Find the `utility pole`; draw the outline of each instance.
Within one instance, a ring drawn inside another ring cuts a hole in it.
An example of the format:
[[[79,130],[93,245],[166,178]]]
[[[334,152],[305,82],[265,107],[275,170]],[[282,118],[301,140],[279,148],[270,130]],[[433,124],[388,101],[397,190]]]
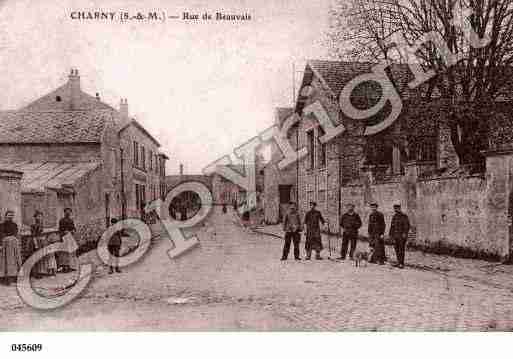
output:
[[[295,66],[295,62],[293,62],[292,65],[292,106],[294,110],[295,113],[296,110],[296,102],[295,79],[296,71]],[[298,210],[300,210],[299,197],[299,162],[300,161],[296,160],[296,203]],[[299,147],[299,125],[298,123],[296,130],[296,154],[298,157]]]
[[[292,93],[293,91],[292,98],[292,103],[294,106],[296,101],[295,83],[295,75],[296,73],[295,68],[295,64],[293,61],[292,66]]]
[[[120,157],[121,185],[121,194],[122,216],[122,220],[126,219],[126,201],[124,183],[124,157],[124,153],[123,148],[120,148]]]

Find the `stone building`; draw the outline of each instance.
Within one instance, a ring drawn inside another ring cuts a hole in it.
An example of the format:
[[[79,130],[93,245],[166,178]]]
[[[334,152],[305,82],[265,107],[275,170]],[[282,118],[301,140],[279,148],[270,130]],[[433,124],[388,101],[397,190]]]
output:
[[[299,148],[307,147],[309,154],[299,161],[297,181],[300,211],[304,215],[310,201],[316,201],[319,209],[328,220],[330,232],[338,232],[340,216],[346,203],[354,203],[364,222],[361,234],[365,235],[370,203],[377,202],[384,213],[388,231],[394,203],[400,203],[412,221],[411,244],[420,248],[442,250],[452,253],[477,254],[496,258],[509,256],[512,245],[511,219],[513,191],[511,122],[508,118],[512,103],[510,98],[504,97],[498,101],[491,126],[487,134],[489,151],[484,152],[486,168],[480,171],[460,163],[451,141],[446,119],[451,108],[434,90],[434,99],[428,102],[422,101],[423,93],[429,89],[424,85],[411,90],[407,83],[414,78],[407,66],[393,65],[389,68],[395,80],[394,86],[401,98],[402,110],[397,120],[388,128],[375,134],[369,134],[369,127],[377,124],[393,110],[388,102],[380,113],[364,121],[351,119],[340,109],[339,96],[345,85],[355,77],[371,71],[372,64],[362,63],[312,60],[307,63],[295,109],[301,119],[299,125]],[[351,101],[356,108],[370,108],[379,101],[382,92],[372,82],[366,82],[353,90]],[[319,139],[324,133],[317,118],[323,111],[335,126],[343,125],[346,130],[323,145]]]
[[[243,188],[234,183],[217,172],[212,173],[212,190],[213,202],[218,205],[225,204],[231,205],[235,202],[239,205],[243,204],[247,199],[247,191]],[[266,165],[263,159],[257,156],[255,172],[256,177],[255,180],[256,188],[257,206],[263,210],[264,187],[265,187],[264,180],[264,173]],[[228,167],[244,176],[245,174],[244,166],[242,165],[230,164],[232,165],[227,165]]]
[[[120,150],[123,155],[124,191],[126,202],[126,206],[125,213],[127,217],[140,217],[144,206],[151,201],[163,197],[164,193],[165,179],[165,161],[167,157],[159,152],[160,143],[150,134],[134,119],[128,119],[127,102],[121,103],[121,112],[124,123],[119,129]]]
[[[139,199],[150,199],[163,194],[166,156],[159,152],[159,143],[136,121],[128,117],[128,103],[123,100],[119,111],[101,101],[99,95],[91,96],[81,90],[78,70],[72,70],[65,84],[18,110],[0,112],[0,148],[2,152],[0,168],[21,172],[21,221],[25,231],[32,222],[34,210],[44,211],[45,226],[48,230],[55,229],[65,207],[73,207],[79,242],[96,241],[112,217],[139,216],[136,189],[139,189]],[[135,143],[141,144],[135,152]],[[147,184],[141,187],[135,186],[141,183]]]
[[[243,203],[246,199],[246,190],[232,182],[223,176],[216,172],[212,174],[212,192],[213,200],[214,204],[219,205],[227,204],[229,205],[235,203],[239,205]],[[243,173],[243,166],[230,165],[231,168],[240,173]]]
[[[297,202],[297,163],[292,164],[281,170],[278,168],[278,164],[283,157],[276,143],[272,140],[271,145],[271,158],[264,171],[264,178],[265,186],[264,194],[265,202],[264,215],[266,224],[274,224],[280,222],[286,212],[291,201]],[[275,108],[275,119],[274,124],[281,128],[288,117],[294,114],[294,108]],[[293,126],[288,132],[287,137],[293,149],[297,149],[297,126]]]

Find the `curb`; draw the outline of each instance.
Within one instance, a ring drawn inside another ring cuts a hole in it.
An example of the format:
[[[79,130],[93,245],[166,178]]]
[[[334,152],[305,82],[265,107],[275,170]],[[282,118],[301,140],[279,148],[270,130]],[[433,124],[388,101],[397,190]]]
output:
[[[283,239],[284,237],[277,234],[260,230],[256,229],[252,229],[251,228],[252,232],[265,235],[276,238]]]

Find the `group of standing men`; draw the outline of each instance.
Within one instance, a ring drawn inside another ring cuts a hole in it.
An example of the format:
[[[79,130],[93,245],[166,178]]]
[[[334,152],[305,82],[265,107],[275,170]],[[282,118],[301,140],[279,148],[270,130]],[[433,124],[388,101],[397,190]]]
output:
[[[5,219],[0,225],[0,284],[8,285],[16,283],[19,271],[23,263],[22,252],[22,246],[20,238],[18,225],[13,220],[15,213],[11,210],[7,210],[5,214]],[[73,253],[58,252],[57,255],[53,253],[48,252],[43,257],[32,269],[32,275],[36,277],[40,277],[44,275],[55,275],[57,271],[68,272],[72,271],[73,261],[77,259]],[[31,234],[26,244],[27,256],[28,257],[51,244],[48,240],[48,236],[44,236],[43,223],[43,213],[40,211],[35,211],[34,218],[34,223],[30,226]],[[76,230],[74,222],[71,216],[72,212],[71,208],[64,208],[64,217],[59,220],[59,235],[61,242],[66,234],[74,234]]]
[[[370,204],[371,211],[369,215],[368,224],[369,245],[371,249],[369,262],[383,264],[386,260],[384,236],[386,226],[384,216],[378,209],[377,203]],[[359,232],[362,222],[353,204],[347,204],[347,211],[340,217],[340,225],[342,233],[342,242],[339,260],[345,260],[349,246],[349,256],[352,260],[356,248]],[[410,227],[408,216],[402,212],[400,204],[395,204],[389,232],[390,237],[394,244],[397,260],[396,268],[404,268],[405,249]],[[322,259],[320,253],[323,249],[320,232],[321,228],[326,222],[316,207],[316,202],[310,202],[311,209],[305,215],[306,234],[305,249],[307,254],[305,259],[310,260],[312,251],[316,252],[316,259]],[[300,238],[303,226],[295,204],[290,202],[289,211],[283,220],[283,227],[285,234],[285,241],[281,260],[286,260],[290,249],[291,241],[294,245],[294,258],[301,261],[299,248]]]

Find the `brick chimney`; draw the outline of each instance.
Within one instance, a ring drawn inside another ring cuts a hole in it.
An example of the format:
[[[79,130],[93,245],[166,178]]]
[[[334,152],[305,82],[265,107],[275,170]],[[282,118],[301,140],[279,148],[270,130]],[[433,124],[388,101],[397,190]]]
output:
[[[128,103],[126,97],[124,100],[123,97],[120,101],[119,111],[121,115],[121,119],[124,120],[128,120]]]
[[[184,165],[182,164],[180,164],[180,168],[179,172],[180,176],[183,176],[184,172],[183,174],[184,170]]]
[[[80,77],[78,71],[78,69],[71,69],[71,71],[69,77],[68,85],[69,91],[69,106],[71,110],[78,109],[79,105],[80,93],[81,92],[80,87]]]

